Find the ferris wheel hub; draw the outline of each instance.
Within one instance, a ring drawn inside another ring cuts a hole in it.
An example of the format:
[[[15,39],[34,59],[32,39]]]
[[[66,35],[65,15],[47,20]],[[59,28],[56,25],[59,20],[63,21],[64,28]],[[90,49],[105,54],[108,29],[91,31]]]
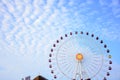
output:
[[[80,61],[83,60],[83,55],[81,53],[77,53],[76,56],[76,60]]]

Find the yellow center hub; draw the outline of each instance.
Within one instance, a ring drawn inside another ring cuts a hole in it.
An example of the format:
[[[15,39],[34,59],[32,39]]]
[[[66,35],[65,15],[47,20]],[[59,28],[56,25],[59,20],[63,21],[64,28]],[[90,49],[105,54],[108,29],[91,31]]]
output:
[[[76,54],[76,59],[80,61],[83,59],[83,55],[81,53],[77,53],[79,54]]]

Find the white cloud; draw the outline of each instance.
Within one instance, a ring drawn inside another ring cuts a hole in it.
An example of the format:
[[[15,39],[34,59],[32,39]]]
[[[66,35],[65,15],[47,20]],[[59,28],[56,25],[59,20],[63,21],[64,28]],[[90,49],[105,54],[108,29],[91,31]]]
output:
[[[101,31],[103,36],[107,38],[109,40],[120,40],[119,31],[117,28],[113,27],[114,28],[103,28]]]
[[[25,6],[25,9],[23,13],[23,17],[25,17],[30,16],[32,12],[30,4],[29,4]]]
[[[120,2],[119,0],[112,0],[112,6],[119,6]]]
[[[112,11],[115,17],[120,18],[116,16],[119,16],[120,12],[120,8],[119,7],[117,8],[112,8]]]
[[[103,6],[108,6],[112,4],[112,1],[110,0],[99,0],[100,5]]]
[[[62,0],[60,0],[58,3],[58,7],[60,7],[66,5],[68,1]]]
[[[93,0],[87,0],[88,5],[89,4],[91,4],[95,1]]]

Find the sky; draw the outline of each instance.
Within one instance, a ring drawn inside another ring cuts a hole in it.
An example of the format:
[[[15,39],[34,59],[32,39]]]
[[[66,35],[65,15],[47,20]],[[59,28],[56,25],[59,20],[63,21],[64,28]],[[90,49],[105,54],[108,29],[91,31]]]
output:
[[[66,33],[68,33],[71,31],[82,31],[92,33],[99,36],[108,46],[110,50],[110,54],[112,55],[112,62],[113,60],[111,75],[108,80],[120,80],[120,55],[119,51],[120,47],[120,33],[119,35],[120,29],[120,0],[0,0],[0,53],[0,80],[21,80],[21,78],[25,77],[30,75],[32,79],[33,78],[39,74],[51,80],[52,76],[48,67],[48,56],[52,45],[58,38]]]

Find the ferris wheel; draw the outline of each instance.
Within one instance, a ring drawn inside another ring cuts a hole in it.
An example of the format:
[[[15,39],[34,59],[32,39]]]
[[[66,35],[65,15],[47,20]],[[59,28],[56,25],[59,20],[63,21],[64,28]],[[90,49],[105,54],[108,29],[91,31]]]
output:
[[[104,40],[100,40],[99,37],[94,35],[95,34],[91,34],[88,32],[79,31],[81,32],[74,31],[76,32],[71,32],[62,36],[52,45],[49,56],[49,65],[50,71],[53,77],[53,80],[107,80],[107,77],[110,76],[110,70],[112,70],[111,63],[112,65],[111,54],[110,56],[110,51],[107,46],[103,41]]]

